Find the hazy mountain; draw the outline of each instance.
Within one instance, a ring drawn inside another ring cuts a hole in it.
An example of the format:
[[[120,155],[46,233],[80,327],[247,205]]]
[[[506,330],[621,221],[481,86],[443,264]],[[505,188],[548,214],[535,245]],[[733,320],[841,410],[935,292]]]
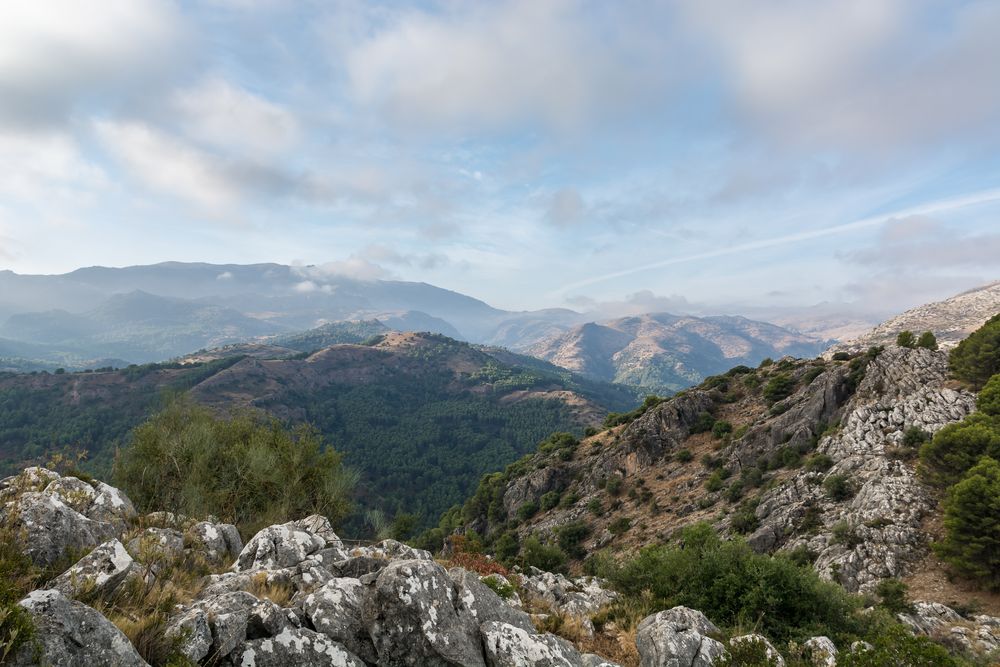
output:
[[[1000,312],[1000,281],[980,287],[966,291],[944,300],[915,307],[885,321],[862,335],[831,347],[827,352],[863,350],[875,345],[884,345],[894,342],[901,331],[908,330],[918,335],[927,330],[934,333],[940,345],[946,348],[956,344],[982,325],[986,320]]]
[[[699,382],[707,376],[722,372],[733,366],[743,364],[755,366],[766,357],[776,358],[787,355],[806,357],[816,356],[827,344],[818,339],[770,324],[732,316],[698,317],[661,313],[622,318],[602,323],[587,323],[528,347],[528,353],[563,367],[597,379],[645,387],[654,390],[678,390]]]

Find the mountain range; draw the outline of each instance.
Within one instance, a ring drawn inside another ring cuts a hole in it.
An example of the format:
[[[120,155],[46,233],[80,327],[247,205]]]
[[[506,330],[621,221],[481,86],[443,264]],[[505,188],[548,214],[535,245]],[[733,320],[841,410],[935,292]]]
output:
[[[0,272],[0,368],[13,371],[93,368],[157,362],[185,356],[195,351],[248,343],[280,344],[284,336],[323,337],[322,328],[330,323],[376,321],[388,330],[436,332],[458,340],[503,347],[541,357],[599,379],[641,385],[656,391],[677,390],[725,367],[726,359],[756,363],[765,357],[789,353],[811,355],[825,347],[826,341],[776,326],[741,318],[676,316],[663,313],[594,324],[589,315],[562,308],[517,312],[498,309],[471,297],[423,283],[356,280],[324,272],[320,267],[297,267],[274,264],[242,265],[168,263],[120,268],[89,267],[62,275],[44,276]],[[592,338],[590,331],[601,331],[600,339],[621,338],[622,344],[601,361],[602,342],[593,350],[572,341]]]

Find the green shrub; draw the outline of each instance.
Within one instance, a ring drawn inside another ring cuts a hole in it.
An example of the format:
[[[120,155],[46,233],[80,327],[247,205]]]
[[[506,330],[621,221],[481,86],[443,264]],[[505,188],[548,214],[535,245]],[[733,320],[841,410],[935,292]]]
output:
[[[691,451],[687,449],[681,449],[676,453],[675,457],[678,462],[685,463],[692,461],[694,457]]]
[[[916,337],[911,331],[905,330],[898,334],[896,341],[896,344],[900,347],[913,349],[916,344]]]
[[[989,457],[984,457],[967,472],[961,481],[949,489],[944,505],[944,522],[946,534],[943,540],[934,546],[937,554],[963,575],[979,582],[994,591],[1000,591],[1000,463]]]
[[[893,614],[904,613],[912,613],[913,607],[909,602],[907,597],[908,587],[905,583],[897,579],[885,579],[878,583],[875,589],[875,593],[880,599],[880,605]]]
[[[561,494],[557,491],[549,491],[541,496],[540,503],[541,510],[546,511],[555,508],[559,502]]]
[[[938,344],[935,335],[930,331],[925,331],[920,336],[916,343],[916,347],[934,350],[938,350]]]
[[[951,485],[960,480],[964,473],[977,463],[983,455],[1000,460],[1000,419],[985,413],[972,413],[961,422],[947,425],[936,433],[931,441],[923,445],[920,450],[920,470],[925,479],[942,487]]]
[[[677,544],[651,546],[643,549],[633,558],[619,565],[605,560],[597,573],[610,579],[614,587],[634,604],[641,602],[650,612],[682,605],[697,609],[722,627],[753,627],[775,641],[801,640],[821,633],[836,639],[847,638],[863,630],[863,625],[853,613],[860,605],[860,600],[835,584],[823,581],[810,569],[796,565],[787,558],[757,554],[740,538],[722,541],[708,524],[701,523],[682,529]]]
[[[608,478],[605,487],[608,493],[613,496],[619,496],[622,490],[624,482],[622,477],[618,475],[613,475]]]
[[[958,378],[970,384],[976,390],[982,388],[991,377],[1000,372],[1000,313],[990,319],[979,329],[961,342],[950,352],[949,361],[952,372]]]
[[[810,472],[824,472],[833,466],[833,459],[828,455],[820,453],[811,455],[805,462],[805,469]]]
[[[689,429],[691,434],[707,432],[712,430],[716,421],[714,417],[709,412],[703,412],[698,415],[696,420]]]
[[[587,502],[587,507],[588,511],[595,515],[599,517],[604,514],[604,507],[602,502],[599,498],[595,497]]]
[[[724,485],[724,479],[721,470],[717,470],[705,481],[705,487],[708,492],[713,492],[720,491]]]
[[[578,559],[583,557],[585,553],[581,546],[582,541],[591,533],[591,527],[584,521],[577,520],[566,524],[559,528],[557,532],[558,545],[569,557]]]
[[[630,518],[626,517],[620,517],[612,522],[608,527],[608,529],[613,535],[617,536],[626,532],[631,528],[632,522]]]
[[[516,511],[516,516],[519,521],[523,523],[533,517],[539,510],[538,502],[534,500],[529,500],[518,507]]]
[[[856,488],[847,475],[841,474],[834,474],[828,476],[823,482],[823,486],[828,496],[835,501],[843,501],[853,497],[856,492]]]
[[[766,400],[772,404],[789,396],[793,393],[795,386],[795,382],[787,373],[779,373],[770,379],[765,386],[763,390],[763,395]]]
[[[17,604],[33,587],[39,574],[30,559],[23,553],[18,539],[5,529],[0,532],[0,664],[6,664],[6,658],[14,656],[23,646],[34,638],[35,628],[32,617],[24,608]]]
[[[228,418],[217,418],[210,410],[179,399],[135,430],[131,445],[121,450],[114,464],[114,480],[142,511],[165,510],[193,517],[213,515],[236,525],[247,536],[268,525],[312,514],[322,514],[336,524],[350,511],[349,496],[357,476],[343,467],[340,454],[324,446],[317,431],[306,425],[287,430],[278,420],[253,412],[242,412]]]
[[[855,527],[846,521],[839,521],[831,527],[832,542],[835,544],[841,544],[848,548],[852,548],[860,544],[861,540]]]
[[[845,351],[841,351],[833,354],[832,359],[835,361],[847,361],[851,359],[851,355]]]
[[[902,439],[902,445],[911,448],[918,448],[931,439],[930,434],[917,426],[912,426],[907,428]]]
[[[770,366],[774,364],[774,360],[772,358],[768,357],[761,361],[758,367],[759,368],[765,368]]]
[[[731,518],[731,526],[734,531],[741,534],[747,534],[753,532],[759,525],[759,521],[756,516],[755,511],[758,503],[753,502],[748,502],[741,505]]]
[[[515,591],[513,586],[498,577],[493,575],[489,575],[481,579],[482,583],[492,590],[502,599],[507,600],[514,596]]]
[[[990,378],[978,395],[977,400],[977,409],[982,413],[995,417],[1000,417],[1000,374],[996,374]]]
[[[715,438],[720,439],[733,432],[733,426],[729,421],[719,420],[715,422],[712,428],[712,433]]]
[[[511,562],[517,555],[520,549],[518,538],[516,533],[512,531],[506,531],[495,540],[492,546],[493,552],[496,558],[502,562],[507,563]]]
[[[873,644],[872,650],[844,651],[837,656],[837,667],[962,667],[968,663],[949,654],[946,649],[924,636],[913,636],[903,625],[889,621],[884,621],[878,625],[874,624],[866,639]]]
[[[525,539],[521,551],[521,560],[524,567],[535,567],[545,571],[554,572],[564,572],[567,559],[566,554],[557,546],[542,543],[536,536],[532,535]]]

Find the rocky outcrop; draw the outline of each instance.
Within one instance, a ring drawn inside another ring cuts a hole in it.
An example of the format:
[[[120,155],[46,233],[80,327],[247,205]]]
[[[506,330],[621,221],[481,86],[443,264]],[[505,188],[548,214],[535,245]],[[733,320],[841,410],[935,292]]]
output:
[[[911,611],[897,616],[914,634],[930,636],[960,647],[972,654],[988,654],[1000,651],[1000,618],[981,614],[977,614],[966,618],[945,605],[933,602],[918,601],[913,603]]]
[[[501,622],[491,621],[482,625],[482,633],[488,667],[583,667],[583,658],[574,646],[567,641],[553,635],[537,635],[521,628]]]
[[[363,604],[368,590],[357,578],[333,578],[307,597],[302,604],[303,612],[315,630],[342,644],[349,650],[367,662],[374,663],[377,659],[377,654],[363,618]]]
[[[927,537],[920,524],[936,505],[930,490],[920,481],[912,464],[893,457],[893,449],[901,444],[905,431],[915,426],[930,434],[974,411],[974,395],[942,386],[947,377],[947,358],[944,353],[921,349],[912,350],[893,347],[885,350],[868,364],[865,376],[850,402],[845,407],[840,430],[821,439],[816,451],[829,457],[834,465],[825,473],[805,471],[764,494],[755,512],[761,525],[749,539],[752,545],[761,550],[805,548],[817,555],[815,566],[820,573],[853,591],[870,589],[881,579],[900,576],[927,552]],[[852,498],[832,500],[822,484],[830,476],[842,476],[854,491]],[[811,532],[799,530],[808,517],[818,526]],[[837,525],[840,535],[833,534]]]
[[[52,582],[51,587],[60,591],[69,598],[84,597],[107,597],[113,594],[133,570],[134,562],[126,549],[116,538],[99,546],[59,576]]]
[[[30,613],[35,626],[35,641],[27,643],[13,658],[11,665],[51,665],[55,667],[74,667],[78,665],[106,665],[110,667],[138,667],[147,665],[122,632],[96,610],[82,603],[67,598],[59,590],[39,590],[33,592],[18,604]]]
[[[713,624],[700,612],[681,606],[650,615],[641,621],[637,630],[636,643],[641,659],[641,667],[709,667],[725,654],[725,647],[718,641],[707,636],[721,634],[720,629]]]

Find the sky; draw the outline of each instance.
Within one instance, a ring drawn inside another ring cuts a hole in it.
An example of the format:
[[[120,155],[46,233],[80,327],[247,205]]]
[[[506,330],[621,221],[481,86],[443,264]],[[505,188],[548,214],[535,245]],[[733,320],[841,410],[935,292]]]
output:
[[[168,261],[305,264],[357,278],[423,281],[469,294],[502,308],[693,310],[799,307],[828,302],[859,311],[893,312],[1000,278],[1000,2],[890,0],[579,2],[568,0],[400,2],[241,0],[174,2],[164,0],[45,1],[0,3],[0,268],[23,273],[59,273],[90,265],[120,266]]]

